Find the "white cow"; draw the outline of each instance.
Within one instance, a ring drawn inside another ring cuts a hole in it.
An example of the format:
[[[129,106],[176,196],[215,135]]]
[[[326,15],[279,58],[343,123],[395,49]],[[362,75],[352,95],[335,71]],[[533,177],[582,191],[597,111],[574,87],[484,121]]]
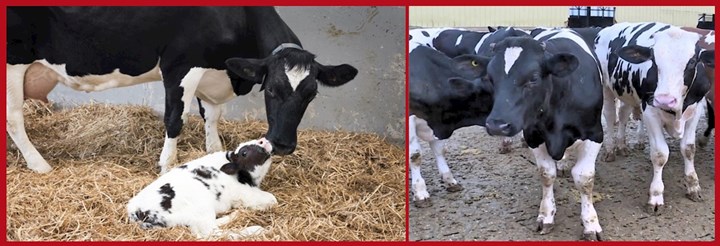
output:
[[[626,154],[625,126],[632,110],[642,110],[642,120],[649,138],[651,160],[654,171],[649,193],[648,212],[655,214],[660,214],[664,205],[662,171],[668,159],[669,149],[663,134],[663,129],[672,137],[681,139],[681,152],[685,165],[685,182],[688,198],[694,201],[701,201],[699,181],[694,166],[695,138],[698,122],[706,107],[704,98],[711,86],[705,71],[714,64],[714,50],[700,49],[701,42],[714,43],[714,36],[703,38],[699,34],[666,24],[653,22],[646,23],[620,23],[604,29],[597,36],[595,50],[601,64],[604,81],[604,105],[603,114],[606,119],[609,138],[605,139],[606,152],[605,161],[615,161],[615,154]],[[619,99],[623,104],[618,115],[618,136],[615,135],[615,99]]]

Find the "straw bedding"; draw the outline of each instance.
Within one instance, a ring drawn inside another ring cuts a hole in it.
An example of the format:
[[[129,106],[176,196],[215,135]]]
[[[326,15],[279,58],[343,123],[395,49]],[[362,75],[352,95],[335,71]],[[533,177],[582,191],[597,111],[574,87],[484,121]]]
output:
[[[49,174],[38,174],[29,170],[11,139],[7,137],[7,240],[92,240],[97,241],[120,240],[197,240],[185,227],[145,230],[128,221],[125,207],[128,200],[158,175],[155,167],[163,144],[164,129],[160,117],[154,114],[150,108],[139,106],[114,106],[98,104],[85,105],[66,110],[59,110],[50,105],[32,101],[25,104],[26,126],[30,139],[54,169]],[[376,135],[333,131],[307,131],[299,131],[297,150],[293,155],[273,158],[273,165],[261,188],[276,195],[279,205],[269,210],[256,212],[240,209],[239,217],[221,229],[241,228],[257,224],[269,229],[270,233],[242,240],[405,240],[405,169],[403,148],[388,143]],[[184,128],[178,147],[178,165],[204,155],[204,132],[201,118],[192,115]],[[242,121],[221,121],[218,126],[225,148],[233,147],[242,142],[260,137],[266,130],[266,122],[246,120]]]

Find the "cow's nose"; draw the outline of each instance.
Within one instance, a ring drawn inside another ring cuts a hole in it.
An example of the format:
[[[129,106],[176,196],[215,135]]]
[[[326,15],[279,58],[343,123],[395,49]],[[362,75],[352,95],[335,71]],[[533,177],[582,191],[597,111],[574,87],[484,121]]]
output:
[[[676,108],[677,104],[677,100],[676,98],[669,95],[659,95],[654,98],[654,103],[653,101],[654,106],[665,110],[672,110]]]
[[[511,129],[511,125],[501,120],[492,119],[488,119],[486,122],[486,127],[488,134],[495,136],[496,135],[502,135],[506,136],[510,134]]]

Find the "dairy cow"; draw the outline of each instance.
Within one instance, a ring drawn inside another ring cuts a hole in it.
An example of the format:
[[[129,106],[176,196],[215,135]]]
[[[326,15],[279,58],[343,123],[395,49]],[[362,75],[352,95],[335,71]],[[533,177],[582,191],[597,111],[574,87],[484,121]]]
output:
[[[617,137],[615,133],[615,98],[619,99],[625,107],[642,111],[642,120],[649,138],[650,150],[650,158],[653,165],[653,178],[649,189],[648,212],[652,214],[661,214],[664,205],[662,171],[668,159],[669,149],[663,134],[663,129],[672,137],[681,139],[680,147],[685,165],[685,182],[687,197],[694,201],[701,201],[699,181],[694,167],[695,137],[698,121],[705,108],[706,103],[703,99],[711,88],[711,82],[706,74],[714,65],[714,51],[702,48],[702,42],[714,43],[714,36],[707,36],[703,40],[698,33],[690,32],[668,24],[653,22],[643,23],[620,23],[604,29],[597,35],[595,50],[600,61],[604,77],[604,90],[605,98],[603,114],[608,122],[607,126],[609,137],[606,142],[606,161],[615,160],[615,154],[626,154],[625,125],[630,110],[621,110],[619,114],[619,126]]]
[[[592,50],[578,33],[567,29],[545,30],[534,38],[526,37],[514,37],[508,38],[494,45],[494,54],[487,64],[487,78],[492,84],[494,101],[492,109],[486,120],[486,129],[490,135],[511,136],[523,131],[525,141],[534,154],[541,178],[542,194],[537,221],[537,230],[542,234],[549,233],[553,227],[556,210],[553,187],[556,176],[556,163],[564,157],[566,151],[573,148],[578,151],[578,159],[572,168],[572,174],[575,186],[580,192],[581,210],[581,221],[584,228],[582,237],[586,240],[602,240],[602,230],[592,199],[596,158],[603,141],[603,131],[601,123],[602,95],[601,75],[597,60]]]
[[[492,103],[490,91],[479,77],[483,73],[478,68],[482,67],[480,56],[464,55],[452,59],[441,53],[426,46],[416,45],[409,55],[409,73],[410,77],[409,88],[410,94],[409,103],[410,107],[409,128],[409,137],[411,184],[415,205],[419,207],[430,206],[429,195],[420,172],[421,157],[421,148],[419,144],[419,139],[429,142],[436,159],[438,169],[448,191],[453,192],[463,189],[454,178],[442,154],[443,150],[444,140],[450,137],[455,129],[473,125],[483,125]]]
[[[214,152],[223,149],[216,128],[223,104],[238,96],[248,94],[257,83],[264,92],[266,112],[269,126],[266,136],[273,146],[275,155],[291,154],[296,146],[297,128],[308,105],[318,92],[318,85],[341,86],[354,78],[358,71],[350,65],[326,66],[316,61],[313,54],[303,49],[300,41],[272,7],[9,7],[7,13],[7,132],[20,150],[30,169],[39,172],[49,172],[51,167],[32,144],[26,134],[22,110],[23,98],[44,98],[54,85],[59,82],[74,89],[89,92],[161,80],[165,88],[165,140],[158,165],[163,173],[168,165],[177,161],[177,142],[194,96],[201,100],[205,122],[207,152]]]
[[[708,143],[708,138],[714,128],[714,79],[715,75],[714,64],[711,64],[711,66],[707,66],[705,70],[705,76],[707,76],[711,85],[710,91],[706,94],[707,108],[706,112],[708,125],[702,136],[698,140],[698,144],[704,146]],[[701,35],[700,39],[697,44],[703,50],[714,50],[714,31],[702,29],[691,27],[681,27],[683,30],[696,33]]]

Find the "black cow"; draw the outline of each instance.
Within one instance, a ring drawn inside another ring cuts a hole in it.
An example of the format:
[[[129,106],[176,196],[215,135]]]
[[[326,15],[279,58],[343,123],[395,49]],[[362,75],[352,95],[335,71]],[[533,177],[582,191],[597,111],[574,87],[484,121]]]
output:
[[[465,54],[476,54],[482,39],[492,33],[492,31],[488,32],[480,32],[465,30],[453,29],[449,29],[439,32],[438,35],[433,40],[433,45],[435,49],[442,52],[450,57],[454,57]]]
[[[486,129],[490,135],[512,136],[522,130],[527,144],[533,151],[540,171],[543,190],[543,197],[539,207],[538,230],[542,234],[549,233],[553,225],[556,209],[552,187],[556,177],[556,162],[563,158],[567,149],[573,145],[579,149],[578,160],[572,169],[572,173],[576,188],[581,191],[581,217],[584,228],[584,240],[601,240],[601,227],[595,210],[592,203],[592,191],[596,158],[603,140],[603,131],[601,123],[602,98],[603,99],[600,68],[592,50],[578,34],[572,30],[560,29],[546,35],[541,35],[539,41],[525,36],[508,38],[494,45],[494,54],[487,66],[488,79],[492,84],[494,101],[492,111],[487,118]]]
[[[317,93],[318,81],[323,85],[340,86],[353,79],[358,71],[350,65],[326,66],[315,61],[315,56],[302,48],[300,41],[272,7],[8,7],[7,50],[8,132],[21,151],[30,169],[46,173],[52,169],[29,141],[25,132],[22,113],[23,97],[37,96],[36,88],[47,88],[59,81],[77,90],[92,91],[162,80],[166,91],[164,121],[167,133],[159,164],[163,173],[167,165],[176,161],[176,144],[194,96],[203,102],[207,133],[207,151],[212,152],[222,149],[215,125],[220,114],[220,106],[238,95],[246,95],[258,83],[264,91],[269,128],[266,136],[273,146],[274,154],[283,155],[292,153],[296,146],[297,128],[307,106]],[[23,85],[24,81],[33,81],[32,86]]]
[[[421,150],[418,138],[430,143],[431,148],[434,152],[442,179],[447,185],[447,190],[453,192],[463,189],[454,178],[442,154],[443,148],[443,140],[449,138],[456,129],[467,126],[476,125],[484,125],[485,119],[492,106],[491,88],[479,78],[483,71],[479,69],[485,66],[479,56],[471,55],[463,55],[452,59],[437,51],[425,46],[418,46],[409,53],[409,68],[410,80],[409,85],[410,97],[409,102],[411,115],[408,119],[410,141],[409,145],[411,160],[411,180],[416,206],[421,207],[430,205],[424,180],[420,173]]]

